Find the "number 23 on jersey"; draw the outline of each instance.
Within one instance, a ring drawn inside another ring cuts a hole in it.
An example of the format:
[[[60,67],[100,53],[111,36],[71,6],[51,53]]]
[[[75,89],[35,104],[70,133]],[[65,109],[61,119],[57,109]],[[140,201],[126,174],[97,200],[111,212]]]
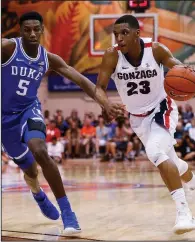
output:
[[[138,83],[133,82],[129,82],[127,83],[127,87],[131,89],[128,89],[127,94],[129,96],[136,94],[142,93],[140,94],[146,94],[150,93],[150,82],[146,80],[144,81],[142,81]]]

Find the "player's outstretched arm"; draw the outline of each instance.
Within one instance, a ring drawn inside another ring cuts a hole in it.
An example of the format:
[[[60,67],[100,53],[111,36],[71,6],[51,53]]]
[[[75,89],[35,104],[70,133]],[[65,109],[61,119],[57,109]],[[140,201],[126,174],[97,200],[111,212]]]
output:
[[[96,99],[94,98],[95,94],[95,85],[87,78],[81,74],[72,67],[66,64],[64,60],[59,56],[51,53],[48,53],[49,67],[49,68],[63,76],[66,77],[82,88],[91,98]]]
[[[174,67],[176,65],[184,65],[177,59],[173,56],[171,52],[167,47],[162,44],[158,42],[153,42],[153,53],[155,57],[155,58],[159,64],[163,64],[165,66],[170,69]]]
[[[111,120],[113,116],[122,115],[123,115],[124,111],[124,106],[120,104],[112,104],[108,102],[108,98],[106,92],[107,87],[112,74],[114,71],[116,67],[118,60],[118,54],[116,49],[112,47],[108,49],[105,52],[104,56],[103,56],[97,81],[95,93],[97,98],[100,102],[100,106],[105,107],[106,105],[105,111],[107,112],[102,111],[105,116],[107,113],[107,120],[109,120],[109,115]]]
[[[106,109],[110,105],[108,100],[105,100],[105,102],[102,102],[102,100],[101,96],[96,94],[95,89],[95,85],[87,78],[81,74],[72,67],[66,64],[64,60],[59,56],[48,52],[49,68],[63,76],[66,77],[71,80],[76,84],[79,86],[92,98],[102,107]]]
[[[9,39],[2,38],[1,41],[2,41],[1,52],[2,63],[4,63],[8,60],[9,60],[13,53],[16,45],[14,41]]]

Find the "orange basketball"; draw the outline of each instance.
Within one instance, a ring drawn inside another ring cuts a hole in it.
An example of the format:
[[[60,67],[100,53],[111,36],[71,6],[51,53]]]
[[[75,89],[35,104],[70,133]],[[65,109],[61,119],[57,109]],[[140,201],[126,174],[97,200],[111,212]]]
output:
[[[164,87],[167,94],[173,99],[179,101],[185,101],[190,99],[195,96],[195,71],[189,68],[181,66],[176,66],[169,70],[165,78],[164,83]]]

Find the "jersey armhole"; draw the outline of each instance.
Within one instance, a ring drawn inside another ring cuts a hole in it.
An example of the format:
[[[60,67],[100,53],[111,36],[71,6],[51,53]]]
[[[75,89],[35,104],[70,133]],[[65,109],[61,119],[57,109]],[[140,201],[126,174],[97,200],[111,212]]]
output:
[[[155,58],[153,50],[153,42],[152,44],[151,51],[154,59],[156,63],[159,67],[163,67],[163,64],[162,63],[158,63],[156,59]]]
[[[17,49],[18,45],[16,40],[14,38],[10,39],[16,43],[15,49],[13,53],[9,59],[4,63],[3,62],[1,66],[4,67],[11,63],[12,61],[15,57],[17,53]]]
[[[46,73],[48,71],[49,67],[48,55],[46,49],[44,49],[44,55],[46,66]]]

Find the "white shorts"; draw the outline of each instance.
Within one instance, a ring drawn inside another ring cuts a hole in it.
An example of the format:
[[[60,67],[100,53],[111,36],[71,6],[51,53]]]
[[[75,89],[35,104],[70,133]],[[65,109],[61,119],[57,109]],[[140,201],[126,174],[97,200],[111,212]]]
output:
[[[157,106],[151,114],[145,117],[139,117],[131,115],[130,116],[130,121],[131,127],[140,139],[145,147],[148,146],[149,142],[156,143],[158,143],[161,150],[164,154],[168,154],[168,153],[173,146],[176,142],[174,138],[174,135],[178,121],[178,111],[177,106],[174,101],[171,98],[167,97]],[[161,158],[156,162],[155,162],[149,158],[153,163],[157,166],[165,160],[168,159],[166,155],[163,156],[165,157],[161,156]]]

